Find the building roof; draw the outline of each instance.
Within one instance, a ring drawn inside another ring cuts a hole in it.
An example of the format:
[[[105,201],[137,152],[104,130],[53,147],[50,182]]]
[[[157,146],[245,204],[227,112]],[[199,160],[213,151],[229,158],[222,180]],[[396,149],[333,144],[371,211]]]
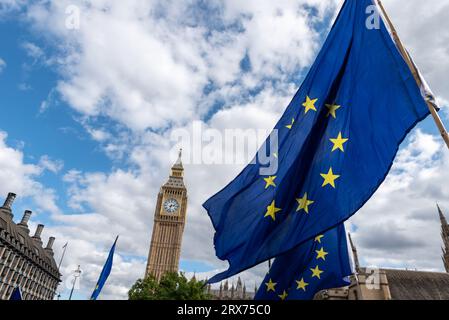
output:
[[[15,223],[12,219],[12,211],[3,207],[0,210],[0,240],[22,253],[24,256],[38,264],[56,279],[60,281],[60,274],[53,255],[53,251],[51,248],[47,249],[44,248],[40,239],[40,235],[36,238],[29,235],[28,230]]]
[[[176,162],[172,167],[171,169],[171,173],[169,177],[169,180],[162,186],[165,187],[179,189],[185,189],[185,185],[183,179],[183,174],[182,155],[182,148],[179,152],[178,158]]]
[[[182,177],[180,177],[170,176],[168,180],[163,186],[163,187],[176,188],[181,189],[185,189],[185,185]]]
[[[385,269],[392,300],[449,300],[449,274],[447,273],[428,272],[404,270]]]

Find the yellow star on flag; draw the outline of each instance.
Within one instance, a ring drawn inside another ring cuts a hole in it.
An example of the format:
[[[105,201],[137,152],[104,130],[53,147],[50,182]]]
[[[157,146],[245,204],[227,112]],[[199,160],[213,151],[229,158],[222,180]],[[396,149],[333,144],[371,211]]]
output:
[[[336,111],[342,107],[340,105],[332,104],[326,104],[326,106],[329,110],[327,116],[327,117],[332,116],[335,120],[336,118]]]
[[[318,100],[319,99],[310,99],[309,95],[308,97],[307,95],[306,100],[302,105],[305,107],[305,113],[306,115],[309,110],[317,111],[315,104]]]
[[[265,215],[265,217],[271,217],[275,222],[276,214],[276,213],[282,210],[283,209],[277,208],[276,208],[274,199],[271,204],[267,207],[267,211]]]
[[[297,198],[296,200],[298,203],[298,207],[296,211],[304,210],[308,215],[309,212],[309,205],[313,204],[315,202],[310,200],[306,197],[308,196],[306,192],[305,195],[304,194],[303,198]]]
[[[320,259],[324,260],[326,259],[326,255],[328,255],[328,252],[325,252],[323,247],[319,250],[315,250],[317,254],[317,255],[316,259]]]
[[[296,281],[297,285],[297,290],[302,289],[305,293],[306,289],[306,288],[309,284],[305,282],[303,278],[299,281]]]
[[[344,138],[342,138],[342,134],[341,131],[338,135],[338,137],[334,139],[330,139],[330,140],[334,145],[332,151],[333,152],[339,149],[343,152],[344,152],[344,146],[343,148],[344,143],[345,143],[350,139]]]
[[[269,279],[269,282],[265,283],[265,284],[267,287],[267,292],[271,291],[275,292],[275,286],[278,284],[274,282],[273,283],[272,279]]]
[[[323,235],[318,235],[315,239],[316,242],[321,243],[321,239],[325,236]]]
[[[319,278],[317,279],[322,279],[320,278],[321,274],[325,271],[320,270],[318,265],[314,268],[310,268],[310,269],[312,272],[312,278],[315,277]]]
[[[286,129],[287,127],[290,131],[291,130],[295,122],[295,120],[293,117],[292,120],[291,124],[286,126]]]
[[[332,168],[330,168],[328,173],[326,174],[321,174],[321,175],[324,180],[322,187],[324,187],[329,184],[330,185],[335,189],[336,188],[335,184],[335,180],[341,177],[339,176],[341,175],[334,175]]]
[[[279,295],[279,297],[281,300],[285,300],[288,296],[287,292],[284,290],[282,295]]]
[[[277,177],[278,176],[270,176],[266,178],[264,178],[264,180],[266,183],[265,189],[267,189],[271,186],[276,187],[276,185],[274,181]]]

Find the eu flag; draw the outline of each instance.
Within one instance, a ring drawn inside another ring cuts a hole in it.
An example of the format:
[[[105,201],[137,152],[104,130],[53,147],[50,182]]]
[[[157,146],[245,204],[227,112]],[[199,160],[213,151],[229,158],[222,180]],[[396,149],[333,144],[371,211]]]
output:
[[[271,160],[278,163],[277,171],[266,175],[260,155],[268,151],[263,146],[254,164],[249,165],[227,186],[204,204],[216,231],[214,241],[217,257],[230,263],[228,270],[212,278],[209,283],[217,282],[290,250],[302,243],[340,224],[360,209],[370,198],[386,178],[401,143],[412,128],[430,113],[419,87],[381,18],[376,29],[367,23],[371,18],[367,13],[373,8],[377,10],[372,0],[346,0],[322,48],[304,81],[275,128],[278,138],[278,150],[269,150]],[[272,142],[270,137],[265,145],[277,145]]]
[[[309,300],[313,299],[316,293],[322,290],[342,287],[350,284],[349,277],[352,273],[349,257],[344,224],[340,225],[306,242],[275,259],[273,264],[256,294],[255,300]]]
[[[22,300],[22,295],[21,291],[19,287],[15,287],[13,291],[10,298],[10,301],[22,301],[23,299]]]
[[[117,241],[118,239],[118,235],[109,253],[108,257],[101,273],[99,279],[95,288],[91,296],[90,300],[96,300],[98,297],[100,293],[110,274],[112,268],[113,262],[113,258]]]

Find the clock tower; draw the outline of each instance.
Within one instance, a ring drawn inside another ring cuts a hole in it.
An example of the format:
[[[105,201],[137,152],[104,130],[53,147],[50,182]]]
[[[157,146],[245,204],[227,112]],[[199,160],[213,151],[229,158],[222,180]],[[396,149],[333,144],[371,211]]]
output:
[[[159,281],[164,273],[169,272],[177,272],[178,270],[183,233],[186,220],[187,198],[187,191],[183,179],[183,167],[181,159],[182,153],[180,150],[178,159],[171,169],[171,173],[167,182],[161,188],[159,192],[155,209],[153,231],[145,276],[152,275]]]

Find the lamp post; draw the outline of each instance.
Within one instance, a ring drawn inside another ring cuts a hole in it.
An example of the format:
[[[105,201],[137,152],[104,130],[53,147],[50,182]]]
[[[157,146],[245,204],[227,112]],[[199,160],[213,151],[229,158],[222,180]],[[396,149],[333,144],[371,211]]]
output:
[[[77,270],[74,271],[74,279],[72,288],[70,293],[69,300],[71,300],[72,296],[75,286],[77,280],[80,276],[82,272],[80,268],[80,266],[79,264]]]
[[[58,272],[60,273],[60,269],[64,258],[67,247],[68,246],[68,242],[61,248],[63,248],[63,252],[61,258],[59,262],[58,268]],[[61,294],[62,293],[58,292],[57,299],[58,300],[60,300]]]

